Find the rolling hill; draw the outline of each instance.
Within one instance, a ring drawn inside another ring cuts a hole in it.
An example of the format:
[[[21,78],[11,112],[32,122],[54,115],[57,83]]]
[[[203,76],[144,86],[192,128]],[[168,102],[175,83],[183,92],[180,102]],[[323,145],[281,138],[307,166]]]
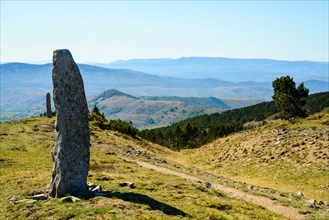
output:
[[[301,190],[307,198],[313,198],[328,201],[329,192],[328,188],[329,170],[329,132],[328,128],[329,122],[329,107],[322,111],[312,115],[305,119],[299,119],[292,122],[278,120],[270,122],[262,126],[239,132],[216,140],[197,149],[182,150],[174,155],[167,157],[186,166],[192,166],[216,175],[220,175],[240,181],[253,184],[264,187],[273,188],[282,191],[296,193]]]
[[[89,101],[90,109],[95,105],[103,112],[107,119],[119,119],[132,122],[134,126],[140,129],[162,127],[192,117],[204,114],[208,114],[222,111],[225,109],[229,109],[230,107],[220,100],[213,97],[208,98],[188,97],[137,97],[123,93],[117,90],[112,89],[104,92]]]

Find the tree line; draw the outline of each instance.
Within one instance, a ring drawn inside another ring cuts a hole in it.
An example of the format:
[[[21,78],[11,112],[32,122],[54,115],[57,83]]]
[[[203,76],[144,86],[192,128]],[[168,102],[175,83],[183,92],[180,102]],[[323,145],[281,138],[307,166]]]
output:
[[[199,147],[216,139],[242,130],[244,123],[252,121],[263,121],[270,116],[275,114],[277,119],[282,117],[281,109],[276,106],[274,101],[266,102],[244,108],[229,110],[221,113],[217,113],[209,115],[202,115],[182,121],[166,127],[140,131],[138,135],[143,138],[174,150]],[[306,114],[312,114],[320,111],[326,107],[329,107],[329,92],[324,92],[322,93],[312,94],[305,99],[305,105],[302,107]]]
[[[96,105],[95,105],[92,110],[92,111],[89,116],[89,121],[100,128],[104,130],[108,130],[117,131],[124,134],[134,137],[138,134],[139,130],[132,125],[132,122],[128,122],[120,120],[121,119],[115,120],[110,120],[108,121],[105,117],[104,113],[101,113]]]

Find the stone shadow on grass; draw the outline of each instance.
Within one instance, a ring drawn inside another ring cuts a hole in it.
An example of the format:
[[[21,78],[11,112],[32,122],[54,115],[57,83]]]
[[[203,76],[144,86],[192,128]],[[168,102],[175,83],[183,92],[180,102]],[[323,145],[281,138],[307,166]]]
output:
[[[152,210],[159,210],[163,212],[168,215],[175,215],[188,216],[185,212],[169,205],[165,203],[158,201],[146,195],[130,192],[123,193],[117,192],[108,192],[104,191],[100,193],[97,193],[93,196],[100,196],[110,198],[116,198],[124,200],[124,201],[136,203],[148,205]]]

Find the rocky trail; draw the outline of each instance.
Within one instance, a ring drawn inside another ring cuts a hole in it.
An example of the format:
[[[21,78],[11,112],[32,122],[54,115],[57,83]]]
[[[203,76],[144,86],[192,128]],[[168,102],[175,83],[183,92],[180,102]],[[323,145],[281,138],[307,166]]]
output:
[[[177,176],[189,181],[197,183],[201,183],[205,185],[205,186],[209,188],[213,188],[221,191],[233,197],[241,199],[249,203],[255,204],[260,206],[273,212],[281,215],[289,219],[296,220],[301,220],[306,219],[305,215],[299,213],[298,208],[289,207],[281,205],[272,200],[268,198],[251,194],[243,191],[239,189],[226,186],[220,184],[212,183],[207,182],[200,178],[164,167],[147,162],[131,158],[132,157],[122,156],[122,159],[128,162],[135,163],[142,167],[153,170],[155,172],[159,172],[165,174]]]

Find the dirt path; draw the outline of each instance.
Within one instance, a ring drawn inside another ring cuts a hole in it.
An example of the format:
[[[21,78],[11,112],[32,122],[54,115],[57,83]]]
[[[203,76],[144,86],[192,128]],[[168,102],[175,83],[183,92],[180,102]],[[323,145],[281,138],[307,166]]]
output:
[[[211,186],[214,188],[237,198],[239,198],[249,203],[259,205],[273,212],[281,215],[289,219],[298,220],[302,220],[306,219],[304,215],[300,214],[296,208],[288,207],[275,203],[271,199],[264,197],[254,195],[244,192],[241,190],[233,188],[218,184],[211,183]],[[127,161],[136,163],[141,166],[145,168],[151,169],[157,172],[177,176],[192,182],[205,182],[202,179],[186,174],[175,171],[162,167],[157,166],[150,163],[145,162],[125,157],[121,158]]]

